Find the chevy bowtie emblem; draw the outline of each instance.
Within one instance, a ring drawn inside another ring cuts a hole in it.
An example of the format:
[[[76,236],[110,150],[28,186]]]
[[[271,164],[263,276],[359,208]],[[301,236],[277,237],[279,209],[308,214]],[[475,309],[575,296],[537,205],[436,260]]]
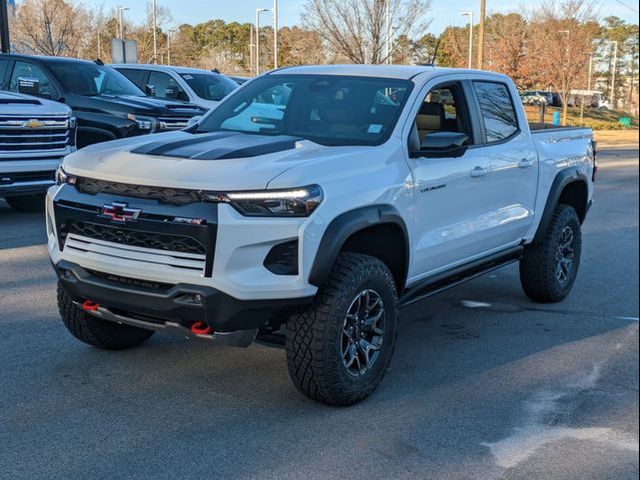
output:
[[[111,202],[113,203],[105,205],[102,208],[101,215],[106,217],[113,221],[122,223],[136,221],[141,212],[141,209],[128,208],[126,203]]]
[[[45,123],[40,121],[36,119],[30,119],[29,121],[22,124],[22,128],[34,129],[38,129],[44,127]]]

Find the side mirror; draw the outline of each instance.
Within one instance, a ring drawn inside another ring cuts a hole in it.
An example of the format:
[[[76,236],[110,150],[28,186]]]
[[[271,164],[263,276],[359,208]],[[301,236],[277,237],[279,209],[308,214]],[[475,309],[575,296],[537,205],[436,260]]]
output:
[[[146,84],[144,89],[145,93],[149,96],[150,96],[154,97],[156,94],[156,90],[154,85],[148,84]]]
[[[186,128],[188,128],[192,127],[198,123],[202,118],[202,116],[194,116],[188,119]]]
[[[25,94],[35,96],[41,96],[40,91],[40,84],[39,80],[35,78],[25,77],[18,77],[18,93]]]
[[[434,132],[425,136],[420,146],[420,150],[413,153],[412,157],[428,157],[432,158],[445,157],[457,157],[462,156],[468,147],[467,143],[469,138],[466,134],[457,132]]]

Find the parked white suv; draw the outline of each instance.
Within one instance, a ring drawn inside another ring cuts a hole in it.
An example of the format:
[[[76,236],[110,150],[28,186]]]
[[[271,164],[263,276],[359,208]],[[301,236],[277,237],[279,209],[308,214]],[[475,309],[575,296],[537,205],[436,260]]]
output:
[[[206,70],[182,67],[159,65],[135,64],[114,64],[112,66],[149,95],[164,99],[186,101],[207,109],[213,108],[226,96],[239,86],[237,82],[221,74]]]
[[[284,337],[290,376],[303,394],[327,404],[346,405],[361,401],[377,387],[390,363],[398,328],[398,308],[510,262],[519,261],[523,290],[536,302],[557,302],[572,289],[580,261],[582,224],[591,202],[596,164],[591,130],[582,128],[530,130],[516,88],[508,77],[487,72],[402,66],[341,66],[291,67],[268,73],[241,87],[189,130],[96,144],[66,158],[59,175],[59,185],[49,191],[47,225],[49,253],[59,277],[58,304],[66,327],[81,341],[110,350],[132,347],[146,341],[155,330],[168,330],[214,342],[246,346],[256,339],[272,342]]]
[[[76,122],[69,107],[60,103],[22,94],[0,91],[0,195],[16,210],[29,212],[42,211],[46,191],[54,182],[54,175],[64,156],[76,150]],[[20,87],[28,88],[35,82],[29,78],[22,78]]]

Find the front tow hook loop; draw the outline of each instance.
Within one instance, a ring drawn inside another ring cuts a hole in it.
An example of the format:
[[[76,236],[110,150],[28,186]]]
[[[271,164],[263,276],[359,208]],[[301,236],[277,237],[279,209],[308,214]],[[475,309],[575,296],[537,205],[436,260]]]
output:
[[[85,300],[82,305],[82,309],[86,311],[97,311],[100,306],[98,303],[89,300]]]
[[[210,326],[207,324],[203,322],[195,322],[191,327],[191,331],[193,334],[200,335],[206,335],[210,334],[212,330]]]

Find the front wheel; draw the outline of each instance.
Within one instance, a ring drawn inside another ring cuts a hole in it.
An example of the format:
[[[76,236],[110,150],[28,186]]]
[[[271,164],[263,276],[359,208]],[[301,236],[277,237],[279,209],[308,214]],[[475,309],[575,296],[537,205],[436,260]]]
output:
[[[344,406],[354,404],[369,396],[381,382],[392,356],[396,340],[398,316],[398,302],[394,278],[386,265],[378,259],[367,255],[351,253],[341,253],[328,280],[318,293],[312,306],[304,309],[291,316],[287,324],[286,352],[289,371],[294,384],[305,396],[325,404]]]
[[[526,247],[524,255],[520,263],[520,275],[521,283],[525,292],[533,301],[541,303],[550,303],[562,301],[570,292],[576,279],[581,257],[581,227],[579,218],[574,208],[560,203],[555,209],[552,219],[542,240]]]

